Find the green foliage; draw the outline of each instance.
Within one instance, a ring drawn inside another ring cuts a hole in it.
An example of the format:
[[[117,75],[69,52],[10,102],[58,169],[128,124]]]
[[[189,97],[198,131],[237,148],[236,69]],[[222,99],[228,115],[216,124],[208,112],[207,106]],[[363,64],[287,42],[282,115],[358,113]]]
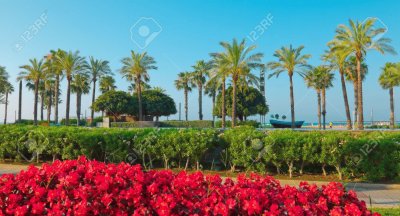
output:
[[[200,169],[208,163],[207,158],[212,157],[212,161],[232,170],[239,170],[268,172],[272,166],[279,172],[300,173],[304,170],[316,173],[322,167],[328,172],[335,170],[339,176],[375,181],[395,179],[399,177],[400,169],[400,132],[331,132],[313,131],[303,132],[288,130],[276,130],[263,132],[249,126],[241,126],[223,131],[212,129],[129,129],[107,128],[52,127],[13,125],[2,125],[0,129],[0,159],[17,161],[39,159],[45,160],[64,159],[74,159],[80,155],[84,155],[89,158],[109,162],[118,162],[141,163],[145,169],[163,166],[167,168],[179,167]]]
[[[235,170],[236,167],[243,167],[247,169],[253,168],[259,163],[257,162],[258,158],[258,154],[264,144],[258,142],[263,138],[263,133],[256,130],[252,127],[246,126],[239,126],[241,127],[236,127],[232,129],[225,131],[222,137],[228,144],[227,151],[230,157],[230,162],[231,170]]]
[[[96,111],[103,111],[107,113],[107,115],[113,116],[115,118],[122,114],[136,114],[137,112],[137,104],[135,100],[127,93],[123,91],[116,91],[112,90],[105,93],[98,97],[92,106],[92,108]]]
[[[206,120],[185,121],[176,121],[170,120],[172,121],[164,121],[160,122],[160,127],[164,127],[181,128],[212,128],[213,126],[212,121]]]
[[[155,117],[164,116],[168,116],[174,114],[178,113],[177,112],[174,100],[169,96],[157,90],[147,90],[143,92],[142,91],[144,115],[157,116]]]
[[[269,109],[268,104],[267,106],[265,98],[260,92],[260,91],[253,87],[249,87],[238,89],[237,94],[237,98],[236,111],[237,117],[241,120],[243,120],[250,116],[258,114],[264,115],[268,113]],[[229,117],[232,112],[232,94],[233,88],[229,87],[226,91],[226,97],[225,95],[226,105],[226,112]],[[213,111],[216,116],[221,116],[222,93],[217,95],[216,105],[214,111]]]
[[[249,120],[245,121],[240,121],[235,124],[238,126],[250,126],[255,128],[259,128],[260,127],[260,123],[254,120]],[[222,126],[222,122],[220,121],[216,121],[215,123],[215,127],[217,128],[221,128]],[[227,120],[229,121],[226,121],[226,126],[224,127],[230,128],[231,126],[231,121]]]

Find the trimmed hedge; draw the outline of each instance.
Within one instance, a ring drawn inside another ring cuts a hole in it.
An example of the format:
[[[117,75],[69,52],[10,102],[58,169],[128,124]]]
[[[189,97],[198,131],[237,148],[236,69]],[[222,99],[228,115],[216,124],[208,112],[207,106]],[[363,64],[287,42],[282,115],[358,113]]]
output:
[[[186,121],[176,121],[170,120],[172,121],[164,121],[160,122],[160,127],[164,127],[183,128],[212,128],[213,126],[213,122],[208,120],[204,120]]]
[[[87,158],[110,162],[133,161],[141,163],[144,168],[165,167],[226,169],[248,171],[286,173],[292,175],[305,173],[321,173],[336,172],[339,177],[360,178],[371,181],[389,180],[398,178],[400,171],[400,132],[355,132],[315,131],[301,132],[289,130],[260,131],[252,127],[244,126],[226,130],[222,133],[216,129],[156,129],[152,128],[142,129],[123,129],[113,128],[109,129],[95,128],[61,127],[41,127],[13,125],[0,126],[0,159],[5,159],[18,161],[33,159],[32,155],[38,155],[42,159],[48,160],[57,159],[74,159],[84,154]]]
[[[253,127],[258,128],[260,127],[260,123],[254,120],[249,120],[245,121],[238,121],[236,122],[237,126],[249,126]],[[216,121],[215,123],[215,127],[217,128],[221,128],[222,126],[222,121]],[[232,123],[231,122],[229,119],[227,122],[226,120],[225,127],[227,128],[231,128]]]

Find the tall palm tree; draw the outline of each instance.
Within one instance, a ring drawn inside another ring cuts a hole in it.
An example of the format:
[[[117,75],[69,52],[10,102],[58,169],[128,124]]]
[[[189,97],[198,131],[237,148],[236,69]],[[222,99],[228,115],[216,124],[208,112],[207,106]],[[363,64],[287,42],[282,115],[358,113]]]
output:
[[[353,83],[354,99],[354,124],[358,123],[358,86],[357,65],[357,61],[355,56],[350,56],[345,63],[345,77],[347,81],[351,81]],[[368,73],[368,66],[362,61],[360,66],[361,70],[361,77],[362,81],[364,81],[367,73]]]
[[[363,22],[349,20],[349,26],[343,25],[339,25],[336,30],[336,34],[334,42],[338,45],[336,49],[346,50],[351,52],[355,55],[357,62],[357,77],[358,93],[357,91],[358,99],[358,130],[364,130],[363,103],[362,76],[361,68],[361,64],[362,60],[366,55],[368,50],[373,49],[383,54],[387,53],[386,52],[395,54],[394,48],[390,46],[391,40],[384,37],[374,40],[375,37],[386,32],[386,29],[382,28],[375,28],[376,18],[369,18]]]
[[[51,101],[54,101],[54,121],[57,125],[58,121],[59,107],[60,100],[59,96],[61,95],[60,88],[60,83],[64,77],[64,70],[58,59],[59,58],[66,55],[66,51],[59,49],[57,50],[51,50],[49,54],[45,57],[46,61],[46,65],[51,71],[51,73],[54,77],[54,100]]]
[[[385,89],[389,89],[390,103],[390,129],[394,129],[395,124],[394,113],[394,87],[399,86],[400,84],[400,63],[397,64],[393,63],[386,63],[384,67],[382,68],[382,72],[379,78],[379,82],[382,88]]]
[[[318,83],[319,79],[317,71],[318,73],[318,71],[313,68],[305,73],[304,78],[305,81],[308,88],[312,88],[316,91],[317,95],[317,110],[318,124],[318,128],[321,129],[322,127],[321,115],[322,111],[321,100],[321,90],[320,86],[322,86]]]
[[[29,82],[33,82],[34,86],[34,124],[37,125],[37,107],[38,101],[39,85],[41,80],[42,80],[47,69],[43,63],[43,61],[41,60],[34,59],[30,59],[30,64],[19,67],[25,70],[20,73],[20,77],[24,79]]]
[[[89,69],[91,77],[91,81],[93,85],[92,90],[92,105],[94,104],[96,96],[96,83],[98,79],[101,79],[101,77],[111,74],[111,69],[108,61],[95,59],[92,57],[90,57],[89,60]],[[94,109],[91,109],[91,116],[92,122],[93,124],[94,114]]]
[[[222,64],[226,66],[227,71],[232,79],[232,85],[233,89],[232,94],[232,127],[236,126],[236,107],[237,103],[236,101],[237,89],[239,80],[252,74],[250,72],[252,68],[261,67],[261,59],[264,55],[262,53],[258,53],[250,54],[256,47],[255,45],[250,46],[246,46],[245,40],[242,40],[240,43],[234,38],[231,44],[227,42],[221,42],[220,45],[224,48],[224,52],[215,54],[219,58]]]
[[[149,56],[147,52],[141,53],[136,53],[133,51],[131,51],[131,56],[122,59],[121,61],[123,65],[119,72],[129,81],[132,81],[136,83],[138,99],[139,109],[139,121],[143,120],[142,94],[142,82],[146,82],[149,80],[149,76],[148,71],[157,69],[156,65],[155,67],[156,62],[153,57]]]
[[[175,86],[177,89],[178,90],[183,90],[184,92],[184,98],[185,120],[188,121],[188,94],[192,89],[191,73],[189,72],[182,72],[178,74],[178,78],[179,79],[175,80]]]
[[[345,107],[346,119],[346,126],[348,130],[352,130],[352,123],[350,110],[347,93],[345,78],[346,69],[345,68],[346,64],[346,60],[350,54],[351,53],[345,50],[335,50],[334,45],[333,43],[329,48],[330,48],[323,57],[324,60],[330,62],[332,68],[338,70],[338,71],[340,75],[341,85],[344,103]]]
[[[5,86],[8,82],[9,75],[8,74],[5,67],[1,66],[0,67],[0,102],[3,102],[4,98],[4,94],[3,96],[5,90]]]
[[[209,54],[213,57],[212,63],[213,67],[210,74],[210,78],[209,82],[215,82],[217,86],[221,91],[221,101],[221,127],[225,129],[226,123],[226,106],[225,102],[226,88],[226,81],[229,75],[228,65],[226,63],[222,57],[222,54],[218,53],[213,53]]]
[[[70,104],[71,84],[72,79],[74,74],[80,73],[81,72],[87,69],[87,63],[84,57],[79,56],[79,51],[75,51],[75,52],[70,51],[67,53],[60,53],[62,54],[56,56],[57,62],[58,63],[60,68],[64,71],[64,74],[67,80],[67,89],[66,108],[66,112],[65,125],[69,125]]]
[[[89,87],[90,81],[90,76],[88,72],[79,72],[81,73],[74,74],[73,79],[71,83],[71,89],[72,93],[76,93],[76,106],[77,122],[77,126],[79,126],[81,118],[81,102],[82,94],[88,94],[90,90],[90,85]]]
[[[14,90],[14,88],[12,84],[7,81],[8,82],[5,82],[2,89],[2,93],[5,94],[5,98],[4,102],[5,106],[4,123],[5,124],[7,124],[8,105],[9,102],[8,97],[9,99],[9,94],[13,92]]]
[[[331,87],[333,87],[333,85],[332,83],[334,78],[334,74],[331,72],[331,68],[328,66],[318,66],[316,68],[318,75],[317,74],[318,79],[318,83],[320,86],[322,97],[322,120],[323,128],[325,131],[326,127],[326,90]]]
[[[211,97],[212,101],[212,115],[213,125],[214,127],[215,120],[215,116],[213,110],[214,112],[215,106],[215,100],[220,86],[218,84],[218,80],[216,79],[210,79],[205,85],[204,93],[210,97]]]
[[[203,60],[199,60],[201,61],[197,61],[195,65],[193,66],[194,72],[191,73],[193,86],[193,87],[197,87],[199,96],[198,95],[199,115],[199,120],[203,120],[202,103],[203,87],[206,81],[206,77],[210,76],[209,75],[209,71],[212,69],[212,64]]]
[[[273,75],[274,76],[278,77],[281,73],[286,71],[288,74],[290,82],[290,94],[291,114],[292,128],[295,128],[295,115],[294,98],[293,81],[293,77],[294,73],[299,73],[302,77],[304,70],[311,68],[307,63],[307,60],[312,56],[308,54],[303,55],[301,53],[305,46],[301,46],[297,48],[293,48],[291,44],[289,47],[283,47],[280,49],[275,51],[274,56],[279,60],[275,62],[268,62],[267,67],[273,71],[269,76],[270,79]]]
[[[109,91],[114,90],[117,88],[115,84],[116,83],[115,79],[111,76],[104,76],[100,78],[99,88],[102,94],[103,94]]]

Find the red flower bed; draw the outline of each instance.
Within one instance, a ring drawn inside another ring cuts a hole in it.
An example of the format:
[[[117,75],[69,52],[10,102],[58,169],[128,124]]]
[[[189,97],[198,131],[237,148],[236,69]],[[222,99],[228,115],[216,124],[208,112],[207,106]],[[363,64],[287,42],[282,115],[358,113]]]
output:
[[[205,176],[200,172],[189,174],[182,172],[176,175],[169,171],[157,171],[143,172],[139,165],[132,166],[124,163],[116,164],[106,164],[81,157],[80,159],[46,164],[39,169],[33,166],[17,175],[6,174],[0,177],[0,215],[296,215],[374,215],[367,210],[364,202],[358,200],[355,193],[351,191],[346,192],[340,183],[331,183],[321,188],[307,183],[301,183],[299,187],[280,186],[279,182],[270,177],[262,177],[258,175],[253,175],[249,178],[242,176],[235,182],[229,179],[223,180],[218,176]]]

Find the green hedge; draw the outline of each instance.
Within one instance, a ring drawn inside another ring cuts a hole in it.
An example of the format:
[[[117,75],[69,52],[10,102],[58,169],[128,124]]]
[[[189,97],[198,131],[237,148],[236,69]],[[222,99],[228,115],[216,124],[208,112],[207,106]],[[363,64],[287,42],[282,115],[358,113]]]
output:
[[[334,173],[347,178],[359,178],[371,181],[389,180],[399,178],[400,164],[400,132],[340,132],[330,131],[322,132],[318,131],[302,132],[287,130],[261,131],[249,126],[242,126],[220,132],[216,129],[158,129],[150,128],[144,129],[94,128],[62,127],[41,127],[14,125],[0,126],[0,159],[5,160],[21,161],[31,159],[33,154],[38,154],[40,158],[45,160],[60,159],[73,159],[85,154],[88,158],[109,162],[134,161],[142,164],[145,168],[162,167],[174,168],[172,167],[215,168],[248,171],[287,173],[294,175],[304,173]]]
[[[195,121],[164,121],[160,122],[160,127],[164,127],[181,128],[212,128],[213,126],[213,122],[208,120],[199,120]]]
[[[253,127],[258,128],[260,127],[260,123],[254,120],[249,120],[245,121],[238,121],[235,123],[239,126],[249,126]],[[227,122],[226,120],[225,127],[227,128],[231,128],[232,123],[231,122],[229,119]],[[222,122],[220,121],[216,121],[215,123],[215,127],[220,128],[222,127]]]

